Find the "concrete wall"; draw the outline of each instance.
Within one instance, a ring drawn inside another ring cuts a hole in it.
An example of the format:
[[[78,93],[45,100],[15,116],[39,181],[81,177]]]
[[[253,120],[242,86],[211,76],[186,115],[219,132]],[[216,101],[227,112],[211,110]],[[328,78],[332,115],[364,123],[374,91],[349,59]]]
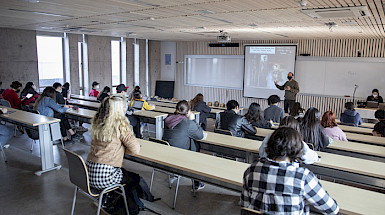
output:
[[[155,94],[156,81],[161,79],[161,42],[159,41],[149,41],[149,75],[150,92],[150,96],[154,96]]]
[[[128,87],[129,87],[128,91],[130,91],[133,89],[134,85],[134,46],[133,48],[134,39],[127,39],[126,42],[126,50],[127,54],[126,59],[127,65],[126,63],[127,68],[126,81]]]
[[[9,88],[10,83],[17,80],[22,83],[24,88],[26,82],[33,81],[37,87],[38,85],[38,68],[37,59],[36,36],[36,31],[22,30],[0,28],[0,81],[3,82],[2,88]]]
[[[79,71],[79,63],[78,58],[79,60],[78,51],[78,45],[79,37],[81,37],[81,35],[70,34],[68,35],[69,41],[69,47],[70,73],[71,93],[76,94],[80,94]]]
[[[176,60],[176,42],[163,42],[162,40],[161,45],[161,57],[160,61],[161,67],[161,73],[160,80],[169,81],[174,81],[175,79],[175,75],[176,63],[175,58]],[[171,65],[166,65],[165,58],[166,53],[171,55]]]
[[[88,73],[89,80],[89,85],[91,90],[91,85],[94,80],[100,83],[100,87],[99,91],[103,89],[105,85],[106,86],[112,87],[111,54],[111,37],[94,36],[88,35],[88,66],[89,74]]]

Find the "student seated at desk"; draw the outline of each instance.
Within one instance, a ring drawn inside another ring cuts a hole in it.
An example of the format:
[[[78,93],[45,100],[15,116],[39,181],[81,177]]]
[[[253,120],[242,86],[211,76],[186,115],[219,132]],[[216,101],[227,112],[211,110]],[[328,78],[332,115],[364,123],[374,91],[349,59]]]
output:
[[[295,102],[293,105],[293,106],[290,110],[290,116],[292,116],[298,118],[296,117],[301,117],[301,119],[304,115],[305,110],[302,108],[300,103],[299,102]]]
[[[140,177],[138,174],[132,173],[126,170],[122,166],[125,153],[133,155],[138,154],[140,150],[140,145],[134,136],[130,129],[129,123],[125,115],[125,108],[126,104],[124,96],[114,95],[103,100],[91,123],[91,144],[86,163],[89,175],[90,186],[95,189],[101,190],[118,183],[121,184],[125,184],[124,189],[128,199],[132,199],[133,194],[139,185]],[[129,214],[133,214],[131,210]]]
[[[61,105],[65,105],[66,103],[66,101],[62,94],[62,84],[57,82],[56,81],[53,85],[54,90],[55,88],[56,94],[56,102]]]
[[[269,121],[271,120],[276,123],[278,123],[285,117],[285,113],[283,109],[277,106],[280,101],[280,97],[277,95],[271,95],[268,99],[268,103],[269,107],[264,110],[264,116],[265,120]]]
[[[126,103],[125,110],[125,114],[129,121],[131,126],[133,127],[133,131],[137,139],[138,138],[142,138],[141,130],[141,124],[139,119],[132,115],[133,113],[131,109],[130,102],[131,101],[127,101]],[[118,94],[124,98],[126,98],[127,91],[128,87],[127,87],[123,84],[121,84],[116,87],[117,96]],[[106,98],[108,98],[107,96]]]
[[[350,124],[352,124],[357,127],[357,126],[362,124],[363,122],[360,115],[354,108],[354,104],[352,102],[348,102],[346,103],[345,104],[345,111],[342,113],[341,114],[340,119],[341,123]]]
[[[259,104],[257,103],[251,103],[249,107],[248,111],[245,115],[245,117],[250,124],[255,127],[260,128],[267,128],[267,129],[272,127],[272,121],[270,122],[265,120],[262,114],[262,110]]]
[[[92,89],[89,94],[89,96],[93,97],[97,97],[99,93],[100,92],[96,89],[99,89],[100,86],[98,82],[94,81],[92,84]]]
[[[301,135],[304,141],[307,143],[313,144],[314,148],[314,150],[319,151],[321,151],[325,149],[333,140],[326,135],[325,130],[322,126],[320,120],[320,113],[318,109],[311,107],[313,108],[308,109],[305,114],[302,121],[301,122]]]
[[[164,128],[163,140],[167,141],[170,145],[175,147],[189,150],[194,151],[200,151],[200,145],[193,140],[200,140],[205,138],[203,130],[195,121],[194,114],[191,113],[188,102],[184,100],[177,103],[175,113],[168,116],[164,119],[165,129]],[[195,186],[197,190],[203,189],[205,185],[197,180],[194,180]]]
[[[106,86],[105,86],[102,91],[97,97],[97,100],[100,102],[102,102],[104,99],[105,98],[109,96],[111,89],[110,91],[110,87]]]
[[[196,111],[200,113],[199,118],[199,123],[203,129],[204,130],[206,130],[207,120],[207,118],[210,112],[211,112],[211,108],[204,102],[204,98],[203,94],[199,93],[190,101],[191,110]]]
[[[12,88],[8,89],[5,89],[2,94],[2,98],[10,103],[11,107],[17,109],[21,109],[21,105],[22,101],[19,97],[18,94],[19,93],[22,86],[22,84],[21,83],[17,81],[13,81],[10,86]]]
[[[379,90],[377,89],[373,89],[372,91],[372,95],[368,96],[367,98],[367,102],[370,101],[374,102],[383,103],[383,99],[379,94]]]
[[[0,143],[4,148],[8,148],[9,146],[8,142],[12,137],[14,133],[14,126],[8,123],[0,123]],[[0,116],[1,114],[5,114],[9,111],[5,108],[0,108]]]
[[[327,136],[335,140],[337,140],[348,141],[346,135],[338,126],[337,122],[336,122],[334,113],[331,111],[326,111],[323,115],[322,117],[321,124],[325,129],[325,132]]]
[[[241,206],[247,208],[259,211],[265,214],[310,214],[309,204],[313,206],[324,214],[338,214],[339,208],[336,201],[325,191],[315,175],[307,168],[295,166],[295,162],[301,159],[304,145],[301,139],[301,135],[293,128],[283,127],[277,129],[271,136],[268,141],[266,147],[267,158],[263,158],[253,164],[245,171],[243,179],[243,190],[241,194]]]
[[[56,117],[60,119],[60,128],[63,139],[63,141],[67,142],[69,140],[67,136],[67,129],[70,134],[72,138],[78,137],[78,135],[76,136],[69,123],[68,120],[63,113],[65,113],[66,112],[68,108],[72,108],[72,106],[70,105],[60,105],[55,102],[56,96],[56,92],[54,88],[52,87],[46,87],[43,92],[36,101],[35,103],[34,110],[39,112],[42,115],[54,118],[55,117],[55,112],[60,113],[56,115]]]
[[[318,161],[319,159],[318,155],[314,150],[310,149],[308,145],[304,142],[302,140],[304,148],[304,152],[301,158],[301,161],[306,164],[313,164],[313,163]],[[289,127],[294,129],[298,132],[300,133],[300,123],[294,117],[290,116],[287,116],[281,120],[279,127]],[[271,133],[265,137],[259,149],[259,155],[261,158],[264,157],[266,158],[267,156],[266,150],[265,150],[270,137],[271,137]]]
[[[153,110],[155,107],[151,105],[149,105],[147,101],[146,101],[142,98],[142,94],[141,91],[135,91],[133,94],[134,99],[131,101],[130,106],[132,107],[135,100],[139,101],[143,101],[144,103],[142,109],[143,110]]]
[[[134,99],[134,95],[133,97],[134,92],[140,91],[140,86],[135,86],[134,88],[130,93],[128,97],[128,101],[130,101]]]
[[[70,85],[67,81],[66,83],[64,83],[62,87],[62,91],[61,93],[64,99],[68,101],[70,100],[71,91],[70,89]]]
[[[385,137],[385,110],[377,110],[375,113],[375,118],[379,120],[379,121],[374,127],[374,128],[373,132],[374,136],[380,136]]]
[[[232,134],[234,136],[239,137],[243,137],[245,136],[245,132],[249,134],[256,134],[257,130],[250,124],[244,116],[238,115],[239,111],[239,104],[236,100],[231,100],[226,103],[227,110],[219,114],[219,119],[216,119],[216,123],[215,127],[218,129],[229,130]]]
[[[31,104],[29,103],[34,103],[39,96],[39,95],[36,91],[36,87],[33,82],[27,82],[26,86],[25,87],[21,92],[20,94],[20,98],[23,99],[21,105],[24,106]]]

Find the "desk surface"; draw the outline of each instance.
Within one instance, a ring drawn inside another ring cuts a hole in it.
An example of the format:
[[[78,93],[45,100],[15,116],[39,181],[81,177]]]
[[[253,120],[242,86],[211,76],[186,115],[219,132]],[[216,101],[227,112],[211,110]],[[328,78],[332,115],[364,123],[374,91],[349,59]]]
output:
[[[97,98],[96,97],[86,96],[71,94],[71,98],[79,99],[84,100],[93,101],[97,101]]]
[[[14,112],[5,114],[1,114],[0,117],[1,118],[12,120],[26,125],[33,126],[33,127],[46,124],[50,124],[58,122],[60,122],[60,119],[53,118],[41,115],[28,112],[12,108],[1,106],[0,105],[1,108],[5,108],[9,111],[16,111]]]
[[[70,114],[86,118],[92,119],[95,115],[97,112],[92,110],[80,108],[78,110],[68,109],[66,113],[69,114]]]
[[[149,104],[153,104],[157,106],[164,107],[172,108],[175,109],[176,105],[176,103],[166,102],[150,101],[149,100]],[[219,109],[211,108],[211,113],[215,114],[218,113],[223,112],[223,110]]]
[[[373,123],[364,123],[358,126],[359,127],[369,128],[373,129],[375,124]],[[339,119],[336,119],[336,121],[339,125],[341,123]]]
[[[372,135],[373,129],[369,128],[361,127],[357,127],[345,125],[339,125],[337,126],[343,130],[343,131],[347,132],[363,134],[368,135]]]
[[[100,107],[100,103],[93,102],[82,100],[78,100],[72,99],[68,102],[72,105],[80,106],[84,106],[98,109]]]
[[[361,174],[369,176],[381,178],[385,179],[385,163],[380,162],[345,156],[330,153],[320,152],[316,152],[321,156],[321,160],[313,165],[315,165],[344,171]],[[262,141],[248,139],[242,138],[207,132],[208,136],[205,140],[200,140],[200,142],[204,142],[209,143],[215,145],[256,153],[258,153],[260,147],[262,143]],[[339,145],[336,142],[335,145]]]
[[[204,154],[167,146],[143,140],[139,140],[141,147],[141,151],[137,157],[175,168],[218,180],[223,181],[242,187],[243,181],[243,173],[248,168],[249,164],[234,161]],[[385,194],[378,193],[348,186],[320,180],[320,182],[325,189],[337,202],[342,212],[356,213],[361,214],[382,214],[385,209]]]
[[[385,147],[385,139],[384,137],[374,136],[364,135],[353,133],[346,133],[348,141],[349,140],[365,143],[370,143],[380,145],[384,145]]]
[[[151,110],[154,111],[160,112],[167,113],[171,114],[175,112],[175,108],[171,108],[158,106],[155,106],[155,109]],[[190,111],[194,114],[199,114],[199,112],[194,111]]]

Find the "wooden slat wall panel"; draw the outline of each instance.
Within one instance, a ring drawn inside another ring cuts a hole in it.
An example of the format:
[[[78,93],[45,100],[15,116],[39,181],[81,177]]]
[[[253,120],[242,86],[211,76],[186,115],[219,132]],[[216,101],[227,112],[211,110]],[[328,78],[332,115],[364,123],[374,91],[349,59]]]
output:
[[[177,57],[176,61],[184,62],[184,55],[213,55],[217,54],[224,55],[244,55],[243,44],[297,44],[297,55],[304,54],[309,54],[313,56],[342,57],[356,57],[359,49],[362,57],[385,57],[385,39],[333,39],[327,40],[321,39],[319,40],[267,40],[245,41],[235,41],[240,43],[240,48],[210,48],[207,44],[211,42],[177,42]],[[217,101],[224,103],[231,99],[237,100],[241,106],[248,107],[253,102],[259,103],[263,108],[267,108],[267,101],[263,99],[247,98],[243,97],[243,91],[239,90],[219,88],[200,87],[184,86],[184,63],[177,64],[176,77],[175,97],[181,99],[191,99],[198,93],[204,93],[206,101]],[[328,97],[317,95],[313,95],[299,94],[297,98],[304,108],[315,107],[324,112],[331,109],[338,117],[344,108],[344,103],[351,100],[351,98],[342,98]]]

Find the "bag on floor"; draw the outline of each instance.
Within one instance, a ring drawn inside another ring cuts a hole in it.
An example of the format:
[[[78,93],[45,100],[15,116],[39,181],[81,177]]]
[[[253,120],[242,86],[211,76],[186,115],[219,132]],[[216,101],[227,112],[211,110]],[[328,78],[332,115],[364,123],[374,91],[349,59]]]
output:
[[[139,187],[138,185],[137,190],[137,191],[139,198],[146,200],[150,202],[154,202],[155,201],[160,200],[160,198],[154,198],[154,197],[150,191],[150,190],[147,184],[143,178],[144,177],[140,177]]]

